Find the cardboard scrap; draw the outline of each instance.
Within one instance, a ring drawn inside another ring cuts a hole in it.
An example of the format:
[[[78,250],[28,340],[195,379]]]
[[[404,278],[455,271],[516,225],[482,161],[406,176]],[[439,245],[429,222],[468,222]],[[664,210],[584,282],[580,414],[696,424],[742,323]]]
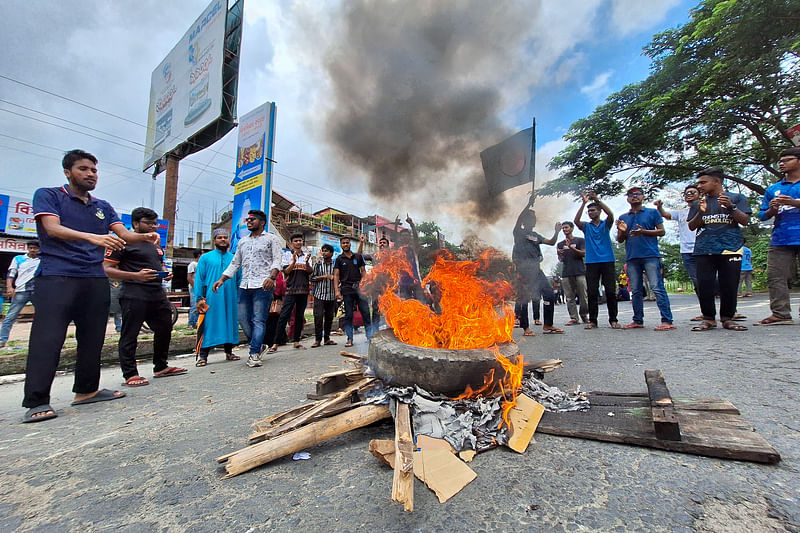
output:
[[[523,394],[519,394],[516,400],[518,404],[509,411],[508,416],[511,426],[508,443],[508,447],[519,453],[524,453],[531,440],[534,433],[544,412],[544,406],[534,400]]]
[[[417,450],[425,450],[442,449],[447,450],[454,454],[456,453],[455,449],[445,440],[431,437],[427,435],[417,435],[416,440]]]
[[[437,443],[438,439],[422,439],[424,445],[431,446],[414,452],[414,475],[434,492],[442,504],[477,477],[476,473],[454,455],[454,453]],[[394,440],[370,440],[369,449],[370,453],[389,467],[394,467],[395,457]],[[475,451],[469,451],[474,456]]]
[[[475,456],[477,452],[474,450],[465,450],[460,452],[459,452],[458,456],[465,462],[468,463],[472,461]]]
[[[414,452],[414,475],[426,484],[437,496],[442,504],[456,494],[478,476],[469,466],[468,466],[448,450],[444,449],[431,449]]]

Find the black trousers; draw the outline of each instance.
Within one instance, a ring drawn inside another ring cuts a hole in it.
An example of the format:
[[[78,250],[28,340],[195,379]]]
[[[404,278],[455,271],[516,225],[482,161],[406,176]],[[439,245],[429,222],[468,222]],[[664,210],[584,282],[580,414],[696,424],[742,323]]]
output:
[[[308,298],[308,294],[286,294],[283,298],[281,311],[277,325],[276,332],[284,331],[294,308],[294,316],[293,341],[296,343],[300,341],[304,317],[304,312],[307,306]],[[277,338],[273,338],[270,346],[277,344]]]
[[[110,298],[107,278],[83,278],[59,276],[37,276],[32,300],[37,311],[31,329],[26,369],[23,406],[30,408],[50,403],[50,392],[69,324],[74,321],[76,328],[77,352],[73,390],[76,394],[89,394],[98,390],[100,379],[100,356],[105,337]]]
[[[606,297],[606,302],[610,324],[618,321],[618,305],[616,297],[616,274],[614,262],[603,262],[601,263],[586,263],[587,294],[589,313],[589,321],[597,326],[598,322],[598,314],[599,286],[601,282],[604,288]]]
[[[716,304],[715,299],[716,283],[718,279],[720,302],[719,315],[721,321],[731,320],[736,313],[737,301],[737,295],[741,265],[741,255],[696,255],[697,271],[697,293],[702,314],[705,319],[713,320],[716,316]]]
[[[212,348],[211,345],[207,347],[202,347],[198,354],[199,359],[207,359]],[[225,354],[228,355],[232,354],[233,347],[233,343],[226,343],[223,345]]]
[[[330,337],[334,314],[337,307],[337,301],[333,300],[329,301],[322,300],[315,298],[313,306],[315,335],[315,339],[317,343],[321,342],[324,336],[324,342],[330,341]]]
[[[138,375],[136,360],[136,353],[139,332],[145,322],[154,333],[153,349],[153,358],[154,372],[158,372],[168,367],[167,362],[172,329],[172,316],[171,307],[165,295],[160,298],[151,300],[120,298],[123,320],[118,349],[121,368],[125,379]]]
[[[537,307],[540,297],[543,302],[543,326],[553,326],[554,308],[556,297],[551,285],[544,274],[539,267],[526,269],[517,267],[518,280],[517,299],[515,306],[515,313],[519,319],[520,325],[523,329],[529,329],[528,308],[528,302],[533,301]]]

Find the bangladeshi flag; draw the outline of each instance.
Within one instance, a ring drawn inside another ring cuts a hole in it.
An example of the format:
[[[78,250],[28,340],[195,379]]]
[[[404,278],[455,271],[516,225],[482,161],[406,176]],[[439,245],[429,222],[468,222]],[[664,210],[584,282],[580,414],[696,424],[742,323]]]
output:
[[[533,128],[529,128],[519,132],[498,144],[484,150],[480,154],[489,192],[494,196],[498,195],[506,190],[533,181],[531,163],[533,140]]]

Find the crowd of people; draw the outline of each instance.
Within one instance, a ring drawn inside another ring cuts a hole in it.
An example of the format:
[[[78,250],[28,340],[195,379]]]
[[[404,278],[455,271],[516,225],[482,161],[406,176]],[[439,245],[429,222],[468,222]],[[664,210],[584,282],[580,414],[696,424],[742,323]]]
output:
[[[100,388],[100,360],[111,299],[108,280],[117,285],[120,321],[119,360],[127,387],[148,386],[150,382],[139,374],[135,357],[139,331],[145,323],[154,333],[153,378],[184,375],[188,369],[170,366],[167,361],[172,331],[171,309],[160,281],[171,279],[157,232],[157,212],[141,207],[131,213],[133,231],[127,230],[110,204],[89,194],[97,185],[97,159],[86,151],[70,150],[61,163],[68,184],[36,190],[33,202],[39,240],[28,244],[28,253],[12,261],[6,291],[13,296],[10,310],[0,329],[0,343],[5,343],[18,311],[30,300],[37,308],[30,335],[23,406],[27,408],[23,422],[38,422],[58,416],[50,403],[50,392],[69,323],[75,323],[77,347],[72,406],[124,398],[125,392]],[[737,297],[752,296],[752,261],[741,232],[752,216],[745,196],[724,189],[725,174],[719,168],[707,168],[685,190],[686,209],[666,211],[658,200],[655,208],[644,207],[644,190],[634,186],[625,193],[631,210],[616,217],[594,191],[585,191],[574,220],[556,224],[549,239],[537,232],[532,199],[515,221],[512,258],[517,274],[516,312],[525,336],[535,335],[527,316],[532,301],[538,323],[538,301],[542,302],[543,333],[563,334],[565,330],[554,325],[554,308],[562,291],[570,318],[566,325],[599,328],[600,286],[604,291],[608,322],[613,329],[644,329],[644,280],[649,281],[661,319],[656,332],[675,329],[663,277],[658,238],[664,236],[664,219],[678,223],[683,262],[695,288],[701,312],[693,332],[717,328],[716,295],[719,299],[719,321],[724,329],[741,331],[747,328],[735,322]],[[331,339],[335,309],[343,301],[345,346],[352,346],[356,309],[369,340],[380,322],[376,298],[368,298],[360,288],[368,260],[374,263],[381,258],[362,254],[363,236],[356,253],[348,236],[340,238],[341,253],[334,259],[332,245],[323,245],[315,262],[304,250],[303,234],[290,235],[290,254],[284,255],[284,241],[266,230],[267,216],[262,210],[250,210],[246,219],[248,232],[231,254],[229,231],[220,228],[213,232],[213,250],[197,255],[188,273],[193,302],[189,323],[198,330],[196,366],[206,366],[211,348],[222,346],[227,360],[239,360],[232,350],[240,341],[239,327],[248,340],[247,367],[262,367],[262,354],[276,352],[288,325],[293,349],[302,349],[301,332],[309,296],[313,296],[314,342],[310,348],[337,343]],[[785,178],[767,189],[757,216],[762,221],[774,219],[767,269],[771,314],[754,325],[792,324],[788,285],[800,248],[800,147],[782,151],[778,165]],[[399,280],[398,293],[407,298],[420,298],[419,268],[414,244],[418,238],[411,218],[405,250],[413,271]],[[542,245],[555,246],[563,268],[558,283],[551,283],[541,269]],[[622,327],[618,319],[617,295],[624,297],[629,285],[633,314],[631,322]],[[625,265],[619,283],[611,237],[614,229],[616,242],[625,243]],[[277,315],[277,327],[267,328],[268,315]],[[378,241],[380,250],[390,247],[385,236]],[[437,298],[428,298],[434,310]],[[573,235],[576,227],[584,237]]]

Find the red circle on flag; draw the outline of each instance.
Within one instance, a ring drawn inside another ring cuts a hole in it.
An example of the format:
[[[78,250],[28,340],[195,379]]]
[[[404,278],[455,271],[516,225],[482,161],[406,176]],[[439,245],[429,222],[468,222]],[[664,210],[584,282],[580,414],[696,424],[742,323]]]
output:
[[[504,151],[501,155],[500,160],[500,168],[503,173],[508,176],[515,176],[521,173],[525,167],[525,154],[520,149],[515,147]]]

